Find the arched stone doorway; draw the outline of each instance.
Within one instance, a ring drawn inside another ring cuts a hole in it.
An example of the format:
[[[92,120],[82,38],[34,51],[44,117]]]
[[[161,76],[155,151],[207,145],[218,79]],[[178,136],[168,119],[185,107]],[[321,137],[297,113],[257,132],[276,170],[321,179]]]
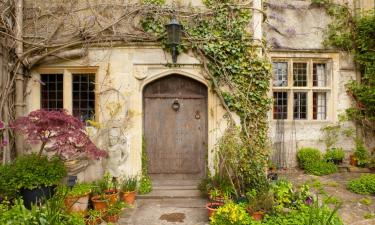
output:
[[[144,123],[144,134],[149,162],[148,166],[149,174],[154,178],[159,179],[200,179],[205,176],[206,172],[205,159],[207,154],[207,139],[208,135],[207,122],[207,87],[203,84],[191,78],[176,74],[172,74],[154,81],[146,85],[143,91]]]

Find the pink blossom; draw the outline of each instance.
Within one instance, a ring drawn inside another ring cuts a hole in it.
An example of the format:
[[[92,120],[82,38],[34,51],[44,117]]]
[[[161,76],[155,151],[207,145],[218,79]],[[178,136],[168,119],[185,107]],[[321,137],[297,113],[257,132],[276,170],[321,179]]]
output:
[[[5,127],[4,122],[0,120],[0,129],[4,129]]]

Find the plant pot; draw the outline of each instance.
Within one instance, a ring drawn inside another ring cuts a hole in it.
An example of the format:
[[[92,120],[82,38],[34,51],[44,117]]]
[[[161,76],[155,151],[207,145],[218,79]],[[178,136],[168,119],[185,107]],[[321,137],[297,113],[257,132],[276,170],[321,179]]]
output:
[[[136,191],[132,191],[130,192],[123,192],[122,194],[122,198],[124,202],[131,205],[134,204],[136,195]]]
[[[119,194],[117,190],[106,190],[105,193],[106,198],[109,199],[109,203],[112,204],[116,203],[117,202],[119,198],[118,194]]]
[[[119,215],[108,215],[105,217],[105,221],[107,222],[116,223],[119,219]]]
[[[31,209],[31,206],[34,204],[40,204],[45,200],[49,199],[54,195],[56,186],[54,185],[52,186],[42,186],[38,188],[31,189],[21,189],[20,192],[24,202],[24,206],[28,209]]]
[[[215,212],[215,210],[216,212],[218,208],[224,205],[223,203],[217,202],[211,202],[206,204],[206,208],[208,211],[208,217],[210,218]]]
[[[107,199],[101,199],[101,196],[95,196],[91,198],[92,203],[95,210],[102,211],[102,212],[107,210],[108,206],[109,199],[105,198]]]
[[[86,215],[89,201],[89,193],[86,194],[81,196],[73,197],[68,197],[64,200],[65,206],[69,212],[73,212],[78,213],[82,215]]]
[[[253,220],[258,221],[262,220],[264,215],[264,212],[260,211],[255,211],[257,212],[253,212],[251,215],[253,219]]]
[[[358,160],[352,155],[350,155],[350,165],[353,166],[357,166],[358,164]]]

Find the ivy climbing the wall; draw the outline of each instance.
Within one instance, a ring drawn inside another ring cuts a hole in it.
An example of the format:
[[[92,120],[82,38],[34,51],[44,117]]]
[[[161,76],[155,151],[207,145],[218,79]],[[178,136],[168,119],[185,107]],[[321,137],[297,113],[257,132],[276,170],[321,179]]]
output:
[[[206,9],[200,12],[193,12],[188,15],[177,15],[184,28],[185,38],[180,51],[191,50],[202,63],[202,67],[211,83],[213,89],[217,94],[228,112],[229,122],[228,135],[224,135],[223,139],[232,139],[235,134],[240,145],[225,146],[229,140],[222,140],[218,147],[219,164],[224,162],[223,171],[216,171],[224,174],[231,179],[237,195],[243,195],[248,189],[267,190],[268,185],[265,173],[265,163],[268,156],[268,126],[267,113],[269,109],[270,101],[267,95],[269,87],[271,65],[268,58],[259,54],[259,49],[264,48],[255,44],[249,31],[251,16],[251,6],[248,2],[243,4],[233,0],[205,0]],[[165,24],[169,16],[161,17],[149,14],[142,21],[142,25],[145,30],[158,37],[163,37],[165,31],[161,24]],[[236,132],[237,128],[232,116],[232,111],[241,117],[240,131]],[[230,149],[231,154],[227,154]]]
[[[347,5],[338,5],[329,0],[324,0],[321,4],[325,7],[327,12],[333,19],[326,32],[326,39],[323,43],[327,46],[331,46],[354,54],[355,60],[361,73],[361,81],[352,81],[347,84],[347,91],[353,98],[355,102],[355,105],[347,110],[348,117],[358,122],[367,130],[374,132],[375,122],[375,38],[375,16],[374,11],[364,12],[354,11]]]

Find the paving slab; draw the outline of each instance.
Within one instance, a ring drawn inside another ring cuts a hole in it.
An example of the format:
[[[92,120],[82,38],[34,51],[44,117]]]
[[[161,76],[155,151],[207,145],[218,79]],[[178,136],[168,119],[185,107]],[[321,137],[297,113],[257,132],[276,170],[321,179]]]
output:
[[[118,223],[120,225],[193,225],[209,225],[207,211],[205,208],[206,200],[201,198],[164,198],[162,199],[137,199],[136,204],[132,209],[126,209],[122,215]]]

